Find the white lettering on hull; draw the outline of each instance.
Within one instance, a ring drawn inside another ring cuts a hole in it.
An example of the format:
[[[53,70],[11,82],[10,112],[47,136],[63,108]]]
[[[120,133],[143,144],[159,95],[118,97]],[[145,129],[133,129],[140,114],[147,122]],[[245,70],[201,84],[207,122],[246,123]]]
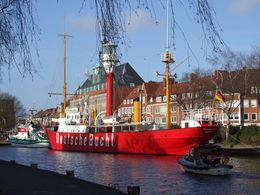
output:
[[[81,146],[100,147],[113,147],[115,146],[114,139],[114,135],[112,132],[109,136],[107,133],[104,135],[99,135],[95,136],[95,134],[91,134],[81,135],[83,134],[76,135],[72,135],[69,133],[62,133],[62,134],[57,132],[56,135],[56,144],[69,145]]]

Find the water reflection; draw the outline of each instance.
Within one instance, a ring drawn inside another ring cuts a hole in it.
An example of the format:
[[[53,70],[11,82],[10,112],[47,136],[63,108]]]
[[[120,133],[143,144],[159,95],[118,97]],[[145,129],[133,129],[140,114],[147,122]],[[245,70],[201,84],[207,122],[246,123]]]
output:
[[[7,160],[15,160],[19,163],[27,165],[31,163],[38,163],[39,168],[51,170],[64,174],[66,170],[74,170],[76,177],[105,185],[114,184],[119,184],[120,190],[126,191],[128,185],[139,185],[141,189],[141,194],[225,194],[256,194],[260,192],[260,158],[236,157],[231,157],[231,163],[234,167],[233,175],[226,177],[216,177],[190,174],[183,172],[182,168],[178,165],[177,161],[180,157],[172,156],[129,155],[88,153],[66,152],[55,151],[44,148],[35,149],[29,148],[0,147],[0,159]]]

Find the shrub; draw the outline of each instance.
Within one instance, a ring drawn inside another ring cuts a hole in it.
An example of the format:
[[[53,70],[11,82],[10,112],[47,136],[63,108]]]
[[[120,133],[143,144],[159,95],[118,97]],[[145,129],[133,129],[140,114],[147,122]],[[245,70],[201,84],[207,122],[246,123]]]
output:
[[[180,128],[182,127],[176,124],[172,124],[171,127],[171,128],[175,129]]]
[[[243,127],[243,128],[241,132],[241,136],[240,137],[241,143],[248,144],[257,144],[258,141],[259,143],[258,139],[260,139],[260,127],[255,125],[251,125],[253,126],[249,126]]]

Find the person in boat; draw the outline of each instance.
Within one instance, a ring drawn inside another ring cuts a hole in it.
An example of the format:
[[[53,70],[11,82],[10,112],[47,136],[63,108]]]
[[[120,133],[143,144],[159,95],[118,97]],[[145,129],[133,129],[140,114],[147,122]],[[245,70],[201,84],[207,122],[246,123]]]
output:
[[[200,165],[201,164],[200,153],[199,148],[198,146],[194,146],[196,147],[192,148],[188,154],[188,155],[185,156],[185,159],[191,162],[195,162],[196,165]]]
[[[229,161],[229,157],[223,152],[221,152],[220,163],[223,164],[227,164]]]
[[[194,156],[193,158],[194,154],[193,149],[194,151],[193,147],[185,156],[184,158],[188,161],[193,162],[194,162]]]
[[[199,165],[201,164],[200,151],[198,146],[196,146],[195,148],[194,146],[193,153],[193,157],[196,164]]]
[[[218,149],[213,149],[211,155],[210,153],[211,159],[211,164],[216,165],[216,164],[220,164],[220,155],[218,151],[216,150]]]
[[[208,164],[210,164],[211,160],[210,162],[209,155],[206,153],[201,153],[200,157],[203,163]]]

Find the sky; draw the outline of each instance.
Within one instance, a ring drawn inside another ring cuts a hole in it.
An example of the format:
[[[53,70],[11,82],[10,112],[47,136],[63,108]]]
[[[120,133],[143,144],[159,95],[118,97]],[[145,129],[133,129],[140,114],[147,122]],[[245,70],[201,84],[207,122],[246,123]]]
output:
[[[0,82],[0,92],[6,92],[17,97],[24,106],[26,110],[33,109],[38,110],[55,107],[62,101],[62,96],[53,96],[49,97],[48,92],[62,92],[63,80],[63,39],[59,35],[66,31],[66,33],[72,36],[67,39],[67,77],[68,93],[74,93],[78,86],[82,85],[86,79],[85,73],[87,70],[91,73],[98,60],[98,51],[99,45],[97,36],[94,7],[93,1],[87,1],[87,4],[82,7],[82,0],[37,0],[35,4],[37,16],[36,20],[41,30],[38,43],[39,59],[32,50],[33,55],[34,65],[37,71],[33,78],[29,76],[23,78],[14,67],[10,71],[3,69],[3,78]],[[161,55],[165,52],[166,34],[166,14],[158,3],[160,1],[155,1],[156,20],[150,17],[150,13],[146,10],[139,10],[137,15],[132,12],[130,21],[126,19],[127,46],[121,46],[122,55],[120,59],[121,63],[130,63],[140,76],[147,82],[151,80],[156,81],[161,81],[162,77],[156,77],[155,72],[164,73],[165,66],[161,61]],[[260,0],[209,0],[215,9],[216,15],[216,20],[221,29],[220,35],[231,50],[238,52],[250,53],[252,45],[260,44]],[[181,78],[182,74],[186,72],[190,72],[198,67],[204,69],[210,69],[210,66],[206,60],[207,55],[210,55],[210,49],[204,47],[203,36],[200,25],[193,21],[193,13],[182,7],[174,0],[175,12],[175,18],[185,35],[185,40],[181,32],[177,28],[174,35],[174,41],[175,45],[173,48],[172,31],[169,32],[169,37],[170,51],[173,55],[176,62],[171,66],[172,74],[177,73],[178,78]],[[188,50],[187,40],[191,49],[192,50]]]

